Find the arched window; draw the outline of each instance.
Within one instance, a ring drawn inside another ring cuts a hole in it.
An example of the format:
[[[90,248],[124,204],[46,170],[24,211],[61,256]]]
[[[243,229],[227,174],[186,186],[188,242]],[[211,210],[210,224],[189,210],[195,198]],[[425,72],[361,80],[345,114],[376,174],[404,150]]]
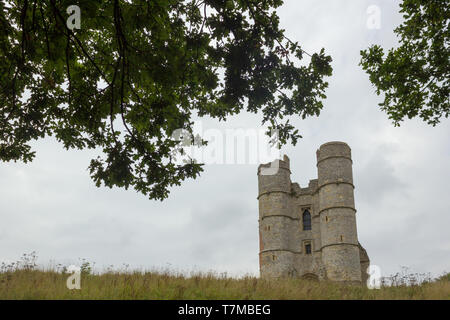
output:
[[[303,230],[311,230],[311,217],[310,213],[308,209],[305,209],[302,216],[303,224]]]

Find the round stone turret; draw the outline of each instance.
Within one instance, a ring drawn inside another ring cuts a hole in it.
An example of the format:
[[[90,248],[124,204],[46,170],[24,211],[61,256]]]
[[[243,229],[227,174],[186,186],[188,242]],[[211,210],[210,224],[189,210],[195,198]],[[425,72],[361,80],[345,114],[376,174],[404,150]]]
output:
[[[350,147],[344,142],[329,142],[322,145],[317,152],[320,227],[322,260],[326,271],[326,275],[329,280],[349,282],[361,282],[361,271],[359,251],[356,226],[356,212],[354,202],[351,151]]]
[[[283,160],[277,160],[267,164],[263,164],[258,167],[258,189],[259,211],[259,226],[260,248],[259,258],[260,260],[260,273],[262,277],[278,277],[287,276],[291,270],[289,267],[293,264],[293,254],[289,248],[289,239],[293,221],[291,200],[291,187],[289,158],[285,155]]]

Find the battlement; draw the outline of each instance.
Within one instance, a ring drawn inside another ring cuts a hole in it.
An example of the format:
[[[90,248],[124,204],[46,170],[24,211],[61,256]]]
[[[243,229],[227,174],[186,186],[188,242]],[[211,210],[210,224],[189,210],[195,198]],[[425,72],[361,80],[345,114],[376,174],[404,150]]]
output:
[[[266,168],[279,168],[288,170],[290,174],[290,160],[288,156],[287,155],[283,155],[283,160],[279,159],[275,159],[274,161],[267,163],[258,165],[257,174],[260,175],[261,173],[261,169]]]
[[[317,164],[318,164],[324,160],[331,158],[336,158],[340,157],[349,159],[351,162],[351,150],[349,146],[344,142],[336,141],[332,141],[334,142],[329,142],[322,145],[320,147],[316,152],[317,158]]]
[[[314,180],[310,180],[308,186],[304,188],[303,188],[297,183],[292,183],[291,186],[292,193],[296,196],[307,195],[312,195],[318,191],[318,179],[312,179]]]

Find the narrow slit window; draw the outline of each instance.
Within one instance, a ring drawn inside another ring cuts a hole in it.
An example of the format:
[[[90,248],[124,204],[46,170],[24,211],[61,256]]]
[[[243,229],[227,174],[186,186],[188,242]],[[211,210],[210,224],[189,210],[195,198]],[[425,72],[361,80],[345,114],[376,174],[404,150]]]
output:
[[[305,209],[302,216],[303,224],[303,230],[311,230],[311,217],[310,213],[308,209]]]
[[[307,254],[311,254],[311,243],[306,243],[305,246],[305,253]]]

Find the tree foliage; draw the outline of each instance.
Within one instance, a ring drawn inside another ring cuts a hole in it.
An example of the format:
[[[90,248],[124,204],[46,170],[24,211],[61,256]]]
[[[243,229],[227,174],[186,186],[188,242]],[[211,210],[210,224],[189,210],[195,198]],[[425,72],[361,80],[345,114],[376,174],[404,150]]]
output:
[[[262,123],[268,123],[272,129],[278,129],[281,143],[294,142],[301,136],[285,117],[319,115],[327,83],[324,78],[331,75],[331,59],[323,50],[307,57],[307,62],[301,61],[307,53],[298,44],[285,37],[275,10],[282,4],[282,0],[155,0],[151,1],[137,0],[79,0],[76,4],[81,8],[81,28],[72,30],[67,27],[67,7],[75,3],[71,0],[13,0],[0,2],[0,159],[4,161],[31,161],[35,154],[29,144],[33,140],[52,135],[67,148],[93,148],[101,150],[101,156],[91,160],[89,171],[96,185],[131,187],[153,199],[166,199],[170,185],[179,185],[185,178],[195,178],[202,170],[202,165],[194,162],[177,164],[172,160],[178,143],[172,136],[176,129],[192,130],[193,116],[207,116],[223,120],[242,111],[263,113]]]
[[[402,24],[394,30],[400,40],[400,46],[385,53],[379,45],[374,45],[367,50],[361,51],[362,58],[360,64],[369,75],[378,95],[384,93],[384,101],[379,104],[397,126],[406,117],[410,119],[417,116],[433,126],[440,122],[441,117],[448,118],[450,111],[449,97],[450,55],[449,39],[450,35],[450,0],[403,0],[400,5],[404,20]]]

